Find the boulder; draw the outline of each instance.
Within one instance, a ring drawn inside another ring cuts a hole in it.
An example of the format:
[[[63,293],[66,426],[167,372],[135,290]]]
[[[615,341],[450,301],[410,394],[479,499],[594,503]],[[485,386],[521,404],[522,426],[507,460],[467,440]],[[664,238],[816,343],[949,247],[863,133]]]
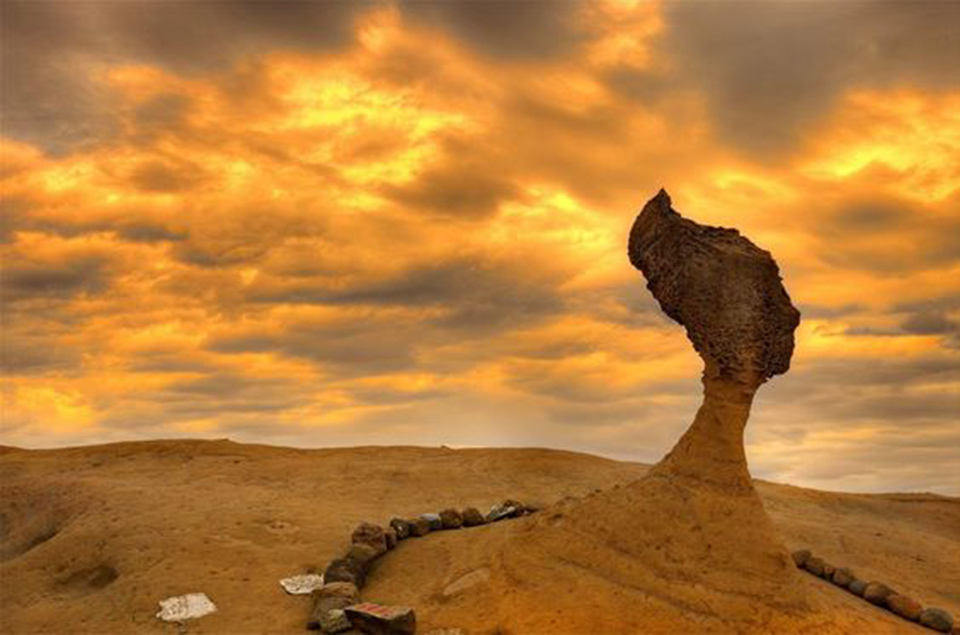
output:
[[[855,579],[847,586],[850,592],[861,597],[863,597],[867,584],[864,580]]]
[[[389,524],[390,526],[395,532],[397,540],[403,540],[410,536],[410,529],[409,522],[403,519],[397,518],[393,518]]]
[[[803,568],[807,560],[813,556],[810,550],[802,549],[802,550],[793,551],[792,555],[794,562],[798,568]]]
[[[824,567],[825,563],[821,558],[815,557],[809,557],[804,564],[804,568],[810,573],[819,577],[823,577],[824,573]]]
[[[461,514],[456,509],[444,509],[439,514],[442,524],[442,529],[458,529],[462,527],[463,521]]]
[[[364,544],[368,545],[374,549],[378,555],[385,553],[388,549],[386,536],[383,528],[378,525],[364,522],[357,527],[352,534],[351,538],[351,542],[355,544]]]
[[[407,521],[409,532],[409,536],[414,537],[421,537],[429,533],[431,530],[430,522],[423,518],[415,518]]]
[[[361,603],[346,608],[345,612],[353,627],[370,635],[414,635],[416,627],[416,620],[414,612],[411,608],[396,606],[387,606],[370,603]]]
[[[391,528],[386,528],[384,531],[387,546],[388,550],[392,550],[397,546],[398,540],[397,535],[395,530]]]
[[[443,522],[440,515],[435,513],[427,513],[425,514],[421,514],[420,518],[427,521],[429,525],[430,531],[437,531],[443,529]]]
[[[887,598],[896,593],[893,589],[880,582],[870,582],[865,586],[863,597],[873,604],[880,606],[885,606]]]
[[[953,629],[954,623],[953,616],[948,612],[939,608],[927,608],[922,610],[919,616],[919,622],[924,626],[933,630],[945,633],[949,633]]]
[[[849,586],[856,578],[855,574],[848,568],[839,568],[832,574],[831,581],[836,585],[847,589]]]
[[[468,507],[463,510],[461,515],[463,520],[463,525],[467,527],[479,526],[485,524],[486,520],[479,510],[474,507]]]
[[[905,619],[912,621],[918,621],[923,608],[921,604],[911,597],[898,594],[894,594],[887,597],[886,604],[889,610]]]

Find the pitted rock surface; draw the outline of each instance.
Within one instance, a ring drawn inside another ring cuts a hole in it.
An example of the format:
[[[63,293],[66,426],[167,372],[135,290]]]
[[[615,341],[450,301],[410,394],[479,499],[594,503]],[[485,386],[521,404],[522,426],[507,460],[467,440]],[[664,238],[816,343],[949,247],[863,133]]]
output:
[[[708,364],[717,367],[721,376],[735,378],[756,385],[788,370],[794,346],[794,333],[800,318],[781,282],[778,267],[770,253],[758,247],[736,230],[696,224],[672,209],[669,195],[663,189],[643,207],[631,230],[628,247],[631,263],[645,274],[649,289],[667,315],[684,326],[695,348]]]

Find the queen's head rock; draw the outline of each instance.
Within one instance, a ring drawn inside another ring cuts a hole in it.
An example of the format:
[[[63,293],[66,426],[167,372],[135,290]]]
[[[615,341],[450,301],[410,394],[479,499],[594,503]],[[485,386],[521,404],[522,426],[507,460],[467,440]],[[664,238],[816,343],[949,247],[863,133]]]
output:
[[[706,373],[737,380],[748,386],[757,386],[771,377],[788,371],[794,347],[794,332],[800,321],[799,311],[793,306],[780,278],[779,268],[770,253],[760,248],[736,230],[702,225],[683,217],[672,208],[670,196],[662,189],[644,207],[634,223],[629,237],[628,252],[631,263],[645,275],[649,289],[667,315],[685,327],[693,346],[706,363]]]

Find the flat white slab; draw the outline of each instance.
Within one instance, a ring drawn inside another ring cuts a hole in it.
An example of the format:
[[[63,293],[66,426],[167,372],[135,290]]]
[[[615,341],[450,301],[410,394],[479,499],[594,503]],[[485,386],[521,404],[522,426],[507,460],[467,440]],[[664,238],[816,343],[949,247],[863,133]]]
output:
[[[322,587],[324,583],[322,575],[314,574],[297,575],[280,580],[280,584],[287,593],[296,595],[309,594],[313,591]]]
[[[161,600],[159,604],[161,609],[155,616],[161,620],[169,622],[181,622],[185,620],[198,618],[217,611],[215,604],[203,593],[193,593]]]

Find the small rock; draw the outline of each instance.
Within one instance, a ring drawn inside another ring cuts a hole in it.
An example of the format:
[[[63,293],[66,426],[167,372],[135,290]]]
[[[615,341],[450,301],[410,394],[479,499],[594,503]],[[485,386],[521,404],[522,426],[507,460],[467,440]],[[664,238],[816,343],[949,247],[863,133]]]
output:
[[[281,579],[280,584],[288,594],[301,595],[309,594],[315,590],[323,586],[324,581],[322,575],[312,574],[303,574]]]
[[[888,597],[895,594],[894,590],[884,584],[877,582],[869,582],[865,588],[863,596],[865,599],[873,604],[880,606],[885,606]]]
[[[195,619],[217,611],[215,604],[203,593],[193,593],[169,598],[159,601],[160,610],[155,617],[168,622],[182,622],[188,619]]]
[[[803,568],[806,562],[812,555],[810,550],[803,549],[792,552],[792,556],[795,563],[798,568]]]
[[[934,630],[945,633],[949,633],[953,629],[954,623],[953,616],[948,612],[939,608],[926,608],[920,613],[919,620],[922,625]]]
[[[365,522],[360,524],[354,531],[351,537],[351,542],[355,544],[365,544],[371,546],[379,555],[386,552],[388,548],[384,530],[380,526]]]
[[[388,528],[384,530],[387,548],[389,550],[393,549],[397,546],[398,540],[396,531],[392,528]]]
[[[407,521],[409,529],[409,535],[412,537],[421,537],[427,534],[432,530],[428,520],[421,518],[415,518]]]
[[[410,529],[409,522],[403,519],[397,518],[393,518],[388,525],[395,531],[397,540],[403,540],[410,536]]]
[[[330,582],[314,592],[315,597],[319,598],[324,597],[337,597],[346,598],[352,604],[359,601],[359,590],[355,584],[348,582]]]
[[[864,580],[855,579],[847,586],[850,592],[861,597],[863,597],[867,584]]]
[[[329,629],[338,627],[341,622],[336,615],[332,616],[330,614],[335,611],[342,611],[348,606],[354,604],[354,601],[345,597],[331,596],[317,598],[306,626],[307,630],[321,630],[325,632],[342,632],[337,630],[329,630]],[[350,627],[349,620],[346,628]]]
[[[895,594],[888,597],[886,603],[889,610],[898,615],[910,621],[917,621],[923,609],[922,605],[914,599],[903,595]]]
[[[823,568],[823,572],[822,577],[828,580],[831,580],[833,575],[836,570],[835,566],[824,561]]]
[[[804,562],[804,567],[807,571],[816,576],[821,577],[824,575],[824,567],[825,563],[821,558],[815,557],[810,557]]]
[[[373,561],[378,555],[375,549],[369,545],[357,543],[352,545],[346,556],[334,560],[329,564],[324,576],[326,582],[351,582],[358,588],[362,587]]]
[[[855,574],[848,568],[838,568],[833,574],[831,581],[836,585],[847,589],[852,581],[853,582],[856,578]]]
[[[437,531],[443,529],[443,522],[439,514],[433,513],[427,513],[425,514],[421,514],[420,518],[427,521],[429,525],[431,531]]]
[[[444,509],[439,514],[442,524],[442,529],[458,529],[462,527],[463,521],[461,514],[456,509]]]
[[[342,609],[333,609],[325,613],[319,620],[320,629],[325,633],[332,634],[348,631],[352,629],[352,624]]]
[[[370,603],[361,603],[346,608],[345,613],[353,626],[364,633],[372,635],[414,635],[416,627],[416,621],[414,612],[410,607],[386,606]]]
[[[523,509],[523,504],[517,501],[510,499],[504,501],[493,506],[488,513],[486,517],[489,523],[519,515]]]
[[[463,525],[467,527],[479,526],[485,524],[486,520],[482,514],[475,507],[467,507],[462,512]]]

